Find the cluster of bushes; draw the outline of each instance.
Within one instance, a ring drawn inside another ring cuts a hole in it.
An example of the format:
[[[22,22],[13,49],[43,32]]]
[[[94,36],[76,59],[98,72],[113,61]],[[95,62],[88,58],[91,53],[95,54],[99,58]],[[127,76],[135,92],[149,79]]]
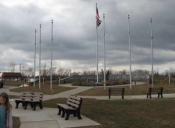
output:
[[[74,86],[96,86],[96,82],[94,82],[90,81],[90,82],[78,80],[79,81],[75,81],[71,84]],[[115,81],[107,81],[106,84],[108,86],[115,85],[119,85],[128,84],[129,82],[130,81],[122,80],[119,80]],[[99,82],[101,83],[98,83],[98,86],[103,86],[103,82]]]

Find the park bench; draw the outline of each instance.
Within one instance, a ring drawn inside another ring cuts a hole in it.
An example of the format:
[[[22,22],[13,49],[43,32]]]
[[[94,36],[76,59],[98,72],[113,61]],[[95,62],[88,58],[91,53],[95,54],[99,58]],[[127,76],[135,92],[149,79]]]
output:
[[[121,95],[121,98],[124,99],[125,89],[126,88],[109,88],[108,91],[108,95],[110,100],[112,95],[112,94],[119,95]]]
[[[81,115],[80,113],[82,102],[82,98],[75,96],[71,96],[67,99],[66,104],[59,104],[59,103],[57,104],[58,110],[58,115],[61,115],[61,117],[65,117],[65,120],[68,120],[70,115],[71,114],[72,114],[79,119],[81,119]]]
[[[43,98],[43,93],[39,92],[23,92],[20,97],[20,98],[15,100],[16,106],[17,109],[20,103],[21,103],[24,109],[27,109],[27,106],[30,104],[33,110],[36,110],[36,107],[39,106],[41,110],[43,107],[43,102],[42,104]]]
[[[158,98],[161,98],[159,97],[163,98],[163,87],[159,87],[161,88],[148,88],[147,94],[147,98],[151,98],[150,99],[152,98],[152,94],[158,94]]]

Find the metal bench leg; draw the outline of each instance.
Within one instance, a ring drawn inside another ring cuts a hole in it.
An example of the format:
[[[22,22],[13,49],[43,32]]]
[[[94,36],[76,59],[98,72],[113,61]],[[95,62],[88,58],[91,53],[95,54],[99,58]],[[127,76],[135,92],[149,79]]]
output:
[[[152,94],[148,94],[148,98],[151,99],[152,98]]]
[[[58,115],[61,115],[61,108],[58,108]]]
[[[124,100],[124,94],[122,94],[122,100]]]
[[[43,110],[43,105],[41,101],[39,104],[41,110],[42,108]]]
[[[16,109],[18,109],[19,103],[20,102],[16,102]]]
[[[63,118],[65,115],[65,111],[63,109],[61,117]]]
[[[27,102],[23,102],[22,105],[24,110],[25,109],[26,111],[28,104]]]
[[[111,89],[109,89],[108,91],[109,101],[111,98]]]
[[[73,114],[75,118],[77,115],[77,113],[75,112]]]
[[[33,109],[35,112],[36,108],[36,103],[33,103]]]
[[[78,119],[82,119],[80,112],[79,110],[77,113],[77,115]]]
[[[65,120],[68,120],[70,115],[70,112],[66,112]]]

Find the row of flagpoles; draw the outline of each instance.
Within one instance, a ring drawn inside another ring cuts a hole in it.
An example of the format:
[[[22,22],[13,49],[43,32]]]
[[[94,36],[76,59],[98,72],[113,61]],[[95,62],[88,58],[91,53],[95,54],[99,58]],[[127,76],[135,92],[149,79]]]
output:
[[[52,81],[53,77],[52,79],[53,69],[53,20],[51,20],[51,37],[50,52],[50,88],[52,91],[53,87],[53,83]],[[42,42],[42,26],[40,23],[39,28],[39,83],[38,85],[40,89],[41,87],[41,60],[42,52],[41,48]],[[34,51],[34,86],[36,86],[36,62],[37,46],[37,31],[36,28],[34,32],[35,32],[34,40],[35,42]]]
[[[132,52],[131,48],[132,42],[131,37],[130,18],[131,18],[129,14],[128,17],[128,34],[129,50],[129,84],[131,89],[132,87]],[[97,44],[96,59],[96,63],[97,67],[96,72],[96,83],[98,86],[99,80],[99,76],[98,69],[99,71],[98,63],[99,59],[98,58],[98,53],[99,49],[98,47],[99,43],[98,34],[98,27],[101,25],[102,21],[100,19],[99,10],[98,12],[97,2],[96,5],[96,28],[97,40]],[[150,39],[151,45],[151,85],[153,88],[154,82],[153,82],[154,80],[154,65],[153,67],[154,62],[153,55],[154,57],[153,44],[153,38],[152,21],[152,17],[150,20],[150,37],[151,41]],[[104,37],[104,81],[103,79],[104,85],[104,90],[106,87],[106,44],[105,39],[106,41],[105,32],[105,14],[103,14],[103,21]]]
[[[98,54],[99,49],[98,47],[99,43],[98,36],[98,29],[102,22],[100,19],[100,16],[98,11],[97,2],[96,5],[96,33],[97,39],[96,56],[96,83],[98,86],[99,80],[99,75],[98,71],[99,69],[98,65],[99,61]],[[130,88],[132,88],[132,60],[131,43],[131,39],[130,22],[130,15],[128,15],[128,30],[129,54],[129,74]],[[103,32],[104,40],[104,90],[106,87],[106,39],[105,35],[106,37],[105,18],[105,14],[103,14],[103,24],[104,34]],[[51,44],[50,51],[51,55],[50,60],[51,58],[50,67],[50,89],[54,88],[53,87],[52,78],[53,71],[52,68],[53,62],[52,64],[53,58],[53,51],[52,47],[53,43],[53,20],[51,20]],[[153,70],[153,39],[152,22],[152,17],[150,21],[151,41],[151,60],[152,64],[151,69],[151,85],[153,86],[154,73]],[[41,25],[40,23],[39,32],[39,88],[41,88],[41,45],[42,41],[41,34]],[[34,59],[34,86],[36,86],[35,79],[36,81],[36,45],[37,41],[36,37],[37,31],[35,28],[35,42]]]

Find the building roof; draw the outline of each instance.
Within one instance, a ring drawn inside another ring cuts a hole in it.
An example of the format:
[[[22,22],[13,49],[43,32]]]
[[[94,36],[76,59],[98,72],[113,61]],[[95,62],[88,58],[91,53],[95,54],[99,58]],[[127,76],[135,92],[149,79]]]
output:
[[[0,77],[3,78],[17,78],[22,77],[21,73],[15,72],[2,72],[1,74],[0,72]]]

